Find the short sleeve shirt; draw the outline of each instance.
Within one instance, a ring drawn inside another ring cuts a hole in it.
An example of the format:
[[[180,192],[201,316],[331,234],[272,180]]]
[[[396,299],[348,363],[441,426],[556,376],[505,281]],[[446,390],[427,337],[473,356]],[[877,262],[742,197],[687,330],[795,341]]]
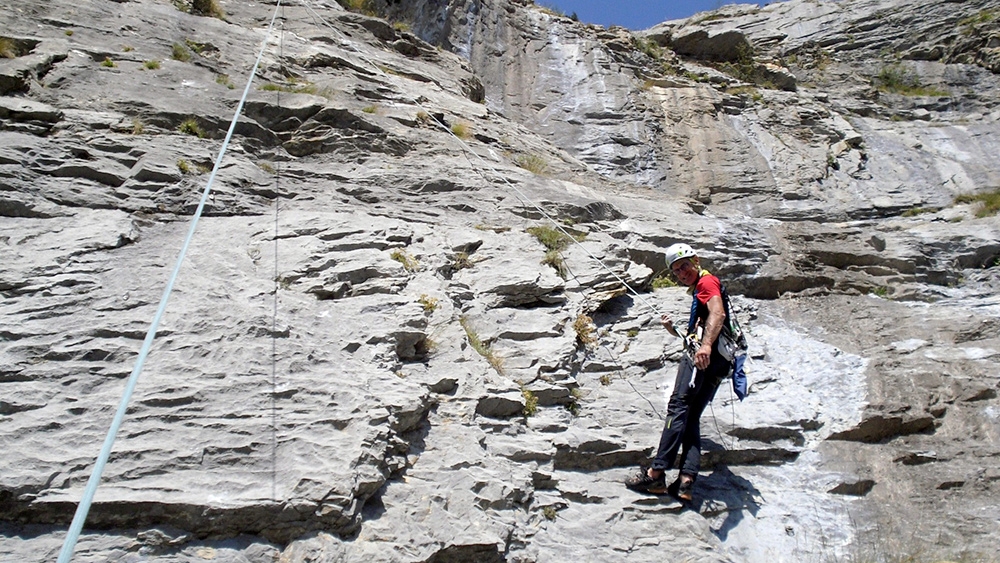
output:
[[[713,296],[721,296],[721,282],[716,276],[703,272],[698,281],[695,288],[695,295],[698,301],[702,305],[706,305]]]
[[[694,289],[694,298],[692,302],[691,313],[688,328],[689,332],[693,330],[698,319],[705,321],[709,313],[708,303],[711,298],[715,296],[722,296],[721,282],[717,277],[704,270],[702,270]]]

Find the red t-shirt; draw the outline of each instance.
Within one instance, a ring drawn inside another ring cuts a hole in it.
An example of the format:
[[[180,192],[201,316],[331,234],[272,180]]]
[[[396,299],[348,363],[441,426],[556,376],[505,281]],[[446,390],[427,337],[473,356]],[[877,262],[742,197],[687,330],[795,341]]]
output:
[[[701,304],[706,305],[713,296],[721,296],[721,281],[715,276],[705,272],[700,276],[695,288],[695,295],[697,299]]]
[[[721,283],[719,278],[703,270],[695,286],[694,293],[695,298],[692,303],[691,314],[688,328],[689,332],[693,330],[697,321],[706,322],[709,314],[708,302],[713,297],[718,295],[722,299],[721,288]]]

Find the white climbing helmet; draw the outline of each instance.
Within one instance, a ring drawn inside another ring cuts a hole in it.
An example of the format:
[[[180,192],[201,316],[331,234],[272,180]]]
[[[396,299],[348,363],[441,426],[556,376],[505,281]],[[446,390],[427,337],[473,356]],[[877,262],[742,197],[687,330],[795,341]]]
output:
[[[681,243],[675,243],[668,248],[666,252],[666,263],[669,268],[672,264],[679,260],[686,258],[693,258],[697,256],[693,248],[687,244]]]

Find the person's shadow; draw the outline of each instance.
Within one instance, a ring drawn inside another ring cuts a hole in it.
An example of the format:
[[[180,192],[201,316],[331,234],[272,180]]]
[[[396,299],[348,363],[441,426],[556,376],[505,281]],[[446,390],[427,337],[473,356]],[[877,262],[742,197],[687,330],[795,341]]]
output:
[[[761,497],[760,493],[750,481],[733,473],[727,466],[719,464],[714,467],[711,475],[699,477],[695,490],[695,497],[689,507],[705,516],[709,516],[726,513],[721,525],[712,532],[722,541],[726,540],[729,532],[735,528],[743,519],[745,510],[755,517],[760,507],[758,501]]]

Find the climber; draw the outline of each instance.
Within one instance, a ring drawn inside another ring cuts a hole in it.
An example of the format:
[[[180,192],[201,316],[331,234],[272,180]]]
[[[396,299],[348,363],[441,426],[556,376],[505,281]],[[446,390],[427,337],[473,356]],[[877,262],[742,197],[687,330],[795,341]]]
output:
[[[679,366],[656,456],[649,467],[645,467],[625,481],[626,486],[635,491],[656,494],[670,494],[682,500],[690,501],[695,480],[700,469],[700,438],[699,419],[704,409],[714,396],[721,381],[730,374],[733,365],[718,352],[718,337],[727,319],[720,279],[700,267],[699,258],[689,244],[677,243],[667,249],[666,262],[676,280],[687,286],[694,297],[688,326],[687,349]],[[666,485],[665,473],[674,465],[679,448],[682,459],[678,478],[670,485]],[[676,331],[667,315],[662,315],[661,322],[668,331],[676,335]]]

